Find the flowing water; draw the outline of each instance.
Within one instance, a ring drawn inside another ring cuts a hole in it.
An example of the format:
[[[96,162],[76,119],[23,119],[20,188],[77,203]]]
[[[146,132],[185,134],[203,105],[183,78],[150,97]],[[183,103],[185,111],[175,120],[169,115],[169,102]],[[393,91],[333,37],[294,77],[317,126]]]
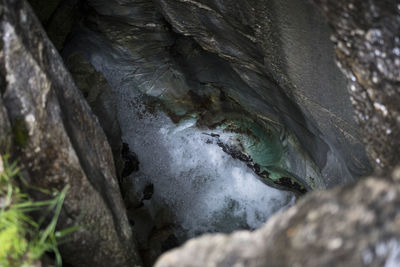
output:
[[[184,238],[191,237],[208,232],[229,232],[239,229],[254,229],[262,225],[271,215],[293,203],[294,194],[272,188],[259,181],[255,174],[242,162],[223,152],[220,147],[208,138],[211,131],[196,129],[194,120],[187,120],[176,126],[162,111],[155,114],[148,113],[140,103],[136,101],[133,93],[125,92],[122,101],[120,116],[120,120],[124,122],[122,126],[123,138],[135,152],[138,156],[140,164],[140,170],[131,177],[139,195],[145,185],[150,183],[154,185],[154,194],[151,200],[143,202],[148,209],[156,211],[154,206],[165,205],[171,210],[175,225],[181,225],[176,235]],[[223,132],[217,133],[223,137]]]
[[[255,174],[245,163],[233,158],[227,154],[216,144],[210,140],[210,130],[195,128],[196,120],[187,119],[177,125],[158,108],[149,113],[143,103],[142,93],[153,96],[158,95],[151,92],[161,92],[160,98],[174,84],[173,92],[181,90],[179,81],[171,84],[169,79],[160,79],[167,74],[158,75],[157,69],[145,69],[149,67],[144,59],[120,47],[114,48],[90,31],[86,31],[76,36],[69,49],[65,49],[65,55],[78,49],[82,51],[97,70],[104,75],[112,89],[118,109],[118,118],[121,128],[124,142],[129,144],[130,149],[136,153],[140,162],[139,171],[131,175],[132,183],[131,193],[140,199],[146,186],[153,185],[154,193],[150,199],[143,201],[144,207],[151,218],[134,220],[136,229],[146,229],[150,232],[153,226],[148,221],[157,222],[170,220],[179,241],[208,232],[229,232],[239,229],[254,229],[260,226],[274,213],[292,204],[295,198],[294,194],[269,187],[260,181]],[[223,140],[227,133],[221,131],[217,132]],[[171,81],[178,79],[171,73]]]

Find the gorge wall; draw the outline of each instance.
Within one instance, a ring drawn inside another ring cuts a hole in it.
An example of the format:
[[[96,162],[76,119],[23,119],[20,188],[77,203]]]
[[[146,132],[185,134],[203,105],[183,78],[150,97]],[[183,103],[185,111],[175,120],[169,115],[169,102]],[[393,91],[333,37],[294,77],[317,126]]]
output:
[[[169,176],[169,168],[163,169],[167,161],[162,158],[171,155],[172,147],[162,153],[164,145],[156,140],[163,140],[163,135],[153,139],[159,128],[150,127],[139,117],[147,117],[146,112],[167,114],[181,128],[194,127],[210,135],[215,143],[233,157],[245,162],[267,185],[301,194],[314,189],[323,189],[350,182],[369,173],[371,169],[353,117],[353,111],[346,88],[345,78],[335,65],[333,45],[329,39],[330,29],[314,6],[305,1],[291,1],[275,3],[254,2],[250,5],[234,4],[227,1],[210,2],[154,1],[88,1],[85,14],[74,27],[62,49],[63,58],[78,85],[102,124],[115,151],[119,151],[118,134],[139,157],[139,172],[127,177],[120,177],[130,220],[135,223],[134,230],[144,257],[154,258],[154,247],[168,247],[165,242],[176,239],[177,233],[171,234],[170,225],[175,222],[159,210],[165,210],[165,203],[177,203],[168,198],[155,205],[157,198],[168,194],[169,189],[150,177],[159,175],[158,180],[166,179],[182,192],[186,186]],[[195,190],[190,193],[174,194],[181,201],[188,202],[198,194]],[[152,185],[154,194],[150,203],[142,201],[146,187]],[[152,171],[146,173],[147,157],[157,158]],[[198,229],[202,217],[210,218],[207,212],[189,224]],[[213,215],[205,229],[216,229],[212,226],[220,215]],[[151,145],[160,153],[155,154],[143,148]],[[137,123],[132,119],[140,112]],[[215,202],[207,205],[218,207],[219,203]],[[136,111],[127,116],[129,108]],[[176,177],[186,176],[187,170]],[[208,194],[207,199],[217,199]],[[150,241],[155,235],[158,241]],[[186,231],[202,233],[192,229]]]
[[[397,210],[399,203],[399,169],[395,167],[399,162],[398,130],[399,126],[398,106],[399,94],[397,68],[399,61],[397,29],[399,25],[400,7],[391,1],[328,1],[314,1],[325,14],[334,30],[332,38],[336,45],[336,52],[341,69],[348,77],[352,103],[356,109],[357,121],[363,128],[362,136],[367,143],[376,173],[387,173],[386,177],[364,179],[355,184],[325,192],[315,192],[307,196],[285,212],[271,218],[264,227],[254,232],[238,232],[231,235],[209,235],[187,242],[184,246],[161,257],[156,266],[231,266],[235,264],[239,266],[324,266],[328,265],[353,266],[399,266],[399,215]]]
[[[225,201],[227,196],[218,197],[220,192],[240,195],[235,188],[245,189],[250,185],[275,187],[259,194],[251,188],[238,198],[230,198],[222,214],[232,216],[232,210],[245,210],[246,216],[238,219],[233,229],[255,229],[275,211],[292,204],[292,196],[306,196],[286,211],[273,216],[260,230],[200,237],[161,257],[156,266],[231,266],[235,264],[248,266],[283,265],[315,266],[340,264],[348,266],[394,264],[398,261],[398,179],[399,145],[398,84],[400,7],[391,1],[322,1],[286,0],[233,2],[226,0],[149,0],[30,1],[55,48],[24,0],[2,0],[0,4],[2,38],[0,60],[1,81],[0,118],[1,134],[14,140],[13,154],[21,158],[31,183],[46,188],[71,187],[60,222],[60,227],[78,223],[86,225],[61,249],[66,262],[75,266],[120,266],[151,265],[162,252],[179,245],[194,234],[180,238],[172,219],[180,214],[201,213],[189,220],[182,218],[180,227],[190,224],[201,225],[201,216],[210,216],[202,225],[214,223],[216,215],[203,215]],[[212,208],[194,209],[182,204],[181,191],[190,200],[196,192],[204,198],[215,200]],[[201,183],[186,184],[193,177],[206,177],[211,168],[217,169],[210,177],[221,177],[219,184]],[[345,187],[308,194],[309,191],[326,189],[351,183]],[[169,203],[166,207],[163,195],[177,195]],[[359,179],[374,171],[380,178]],[[200,194],[208,185],[212,194]],[[272,209],[259,209],[264,202]],[[186,182],[174,179],[187,175]],[[197,163],[212,167],[200,169]],[[186,173],[180,170],[181,166],[187,166]],[[171,206],[182,210],[175,213]],[[254,206],[242,206],[249,201]]]
[[[63,55],[72,73],[80,67],[68,62],[68,58],[79,53],[100,72],[114,89],[128,86],[141,92],[163,105],[166,111],[176,122],[195,116],[198,126],[210,128],[222,127],[238,120],[250,121],[264,128],[274,128],[288,136],[289,156],[301,154],[308,163],[299,163],[300,159],[289,159],[284,169],[292,174],[291,178],[306,188],[324,188],[346,183],[369,173],[371,169],[353,117],[353,113],[343,76],[335,65],[332,45],[329,39],[330,29],[316,9],[306,1],[289,1],[276,3],[256,1],[246,4],[234,4],[223,1],[204,1],[200,3],[187,1],[130,1],[126,2],[108,1],[89,1],[88,6],[92,11],[73,31],[63,50]],[[244,153],[249,154],[253,163],[265,167],[274,163],[264,163],[257,158],[257,151],[247,149]],[[309,165],[306,170],[300,170],[300,165]],[[255,129],[248,129],[253,135]],[[275,186],[283,182],[276,181]]]

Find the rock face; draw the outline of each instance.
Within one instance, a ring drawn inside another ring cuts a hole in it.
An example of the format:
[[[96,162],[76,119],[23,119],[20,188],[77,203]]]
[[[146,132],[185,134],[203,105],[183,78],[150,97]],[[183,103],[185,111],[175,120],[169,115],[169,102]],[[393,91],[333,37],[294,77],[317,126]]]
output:
[[[342,69],[349,81],[349,90],[353,104],[355,108],[357,121],[362,131],[363,140],[368,146],[368,153],[377,172],[388,173],[400,160],[400,89],[399,85],[400,79],[400,38],[397,34],[400,30],[400,4],[395,1],[359,1],[353,0],[348,2],[324,0],[314,0],[321,9],[334,29],[333,39],[336,46],[336,54]]]
[[[62,189],[66,186],[70,187],[64,204],[59,227],[62,228],[74,225],[81,225],[80,229],[73,233],[70,241],[60,247],[63,257],[74,266],[131,266],[140,265],[128,220],[117,182],[111,151],[103,131],[86,102],[76,87],[69,73],[64,66],[62,60],[49,40],[32,11],[25,1],[15,0],[0,0],[1,27],[0,74],[1,95],[0,102],[0,121],[1,131],[11,134],[16,146],[14,152],[26,170],[29,181],[32,185],[48,189]]]
[[[121,178],[124,165],[122,157],[123,155],[121,136],[121,131],[117,116],[117,105],[116,98],[110,86],[104,76],[100,72],[96,71],[92,65],[87,61],[83,55],[79,53],[75,53],[68,58],[65,62],[66,66],[70,71],[77,86],[85,98],[94,114],[96,115],[107,137],[109,143],[113,151],[113,156],[117,172],[118,178]]]
[[[398,266],[400,262],[400,216],[398,208],[400,204],[400,168],[393,168],[398,162],[399,138],[398,99],[399,95],[397,62],[400,62],[400,56],[397,52],[398,33],[400,13],[399,6],[392,1],[353,1],[321,0],[316,2],[324,12],[334,29],[334,40],[338,46],[336,50],[339,63],[349,79],[352,101],[361,127],[377,172],[389,174],[383,178],[367,178],[355,184],[325,192],[314,192],[307,196],[290,209],[271,218],[264,227],[254,232],[238,232],[231,235],[211,235],[187,242],[184,246],[162,256],[155,266],[329,266]]]
[[[282,123],[294,133],[321,170],[324,182],[327,187],[348,182],[355,177],[366,175],[370,170],[363,146],[358,139],[358,131],[352,116],[353,111],[345,87],[345,81],[333,62],[332,47],[329,41],[330,31],[326,23],[311,4],[302,0],[252,1],[244,3],[225,0],[184,1],[176,0],[170,1],[156,0],[163,15],[178,33],[192,37],[202,48],[215,54],[224,59],[251,89],[237,90],[236,99],[246,110],[250,110],[247,100],[251,91],[273,110],[264,109],[255,113],[275,119]]]
[[[160,101],[168,114],[177,122],[195,118],[199,127],[220,127],[224,120],[256,125],[271,124],[278,129],[286,129],[305,152],[307,160],[302,162],[294,160],[299,166],[310,166],[317,178],[315,183],[309,180],[301,181],[305,187],[299,190],[331,187],[335,185],[348,183],[356,178],[370,173],[371,169],[353,117],[353,108],[347,91],[345,78],[335,65],[332,44],[329,39],[331,31],[325,20],[309,2],[301,0],[235,2],[223,0],[181,1],[175,0],[129,1],[92,0],[87,3],[92,9],[85,21],[76,27],[65,46],[62,55],[84,92],[87,88],[88,99],[106,130],[112,118],[103,104],[106,100],[96,97],[105,92],[112,94],[126,88],[140,92],[153,101]],[[109,82],[99,92],[91,81],[88,86],[81,82],[95,73],[99,80]],[[315,207],[310,200],[302,208],[304,213]],[[241,126],[254,134],[256,127]],[[250,161],[255,170],[259,170],[253,157]],[[139,231],[145,240],[151,233]],[[242,154],[233,148],[234,154],[241,158]],[[147,244],[144,240],[142,247],[147,248]],[[131,204],[139,201],[132,199]]]
[[[280,188],[286,188],[296,180],[294,188],[301,192],[311,189],[324,188],[346,183],[369,173],[371,169],[352,116],[353,111],[345,86],[345,80],[333,60],[333,47],[329,40],[329,28],[322,18],[307,1],[254,1],[244,4],[210,0],[198,2],[188,1],[102,1],[87,1],[92,9],[84,21],[75,27],[62,53],[66,63],[78,53],[105,78],[114,92],[128,87],[160,102],[175,122],[195,118],[199,127],[209,128],[239,126],[240,130],[251,133],[243,139],[260,139],[257,133],[259,127],[265,132],[274,127],[275,137],[280,134],[288,145],[285,163],[268,162],[264,167],[260,151],[266,144],[251,146],[253,150],[238,151],[250,156],[249,163],[266,176],[260,175],[265,182]],[[73,74],[83,68],[75,64],[67,64]],[[300,37],[299,32],[306,34]]]
[[[44,2],[31,0],[58,49],[63,48],[63,57],[92,110],[79,92],[57,53],[23,0],[0,0],[1,31],[0,56],[0,134],[14,139],[16,153],[24,164],[31,183],[39,187],[63,189],[67,184],[71,186],[60,221],[60,228],[78,223],[85,226],[72,235],[72,241],[61,247],[63,256],[74,266],[133,266],[140,263],[118,186],[111,151],[104,134],[112,145],[116,166],[120,165],[121,136],[118,106],[115,92],[125,89],[135,90],[143,96],[150,110],[156,101],[175,122],[195,121],[197,127],[235,132],[246,141],[233,144],[225,143],[216,136],[220,146],[238,158],[243,158],[257,173],[264,174],[270,183],[272,170],[285,175],[291,171],[302,176],[295,179],[301,191],[324,188],[347,183],[372,171],[363,144],[359,141],[360,129],[377,174],[388,178],[369,178],[352,185],[326,192],[315,192],[307,196],[290,209],[274,217],[262,228],[254,232],[238,232],[231,235],[209,235],[190,241],[183,247],[163,255],[156,266],[319,266],[330,265],[353,266],[398,266],[400,254],[400,216],[398,210],[400,203],[400,169],[393,169],[399,162],[399,94],[400,40],[396,35],[400,30],[400,5],[388,0],[313,0],[325,14],[327,22],[307,0],[236,1],[226,0],[88,0],[85,19],[72,25],[78,0]],[[168,229],[157,232],[157,225],[166,222],[154,217],[133,194],[128,202],[132,220],[145,226],[134,228],[146,264],[150,265],[163,249],[164,241],[171,237]],[[265,163],[266,173],[260,166],[267,145],[282,154],[287,151],[290,170],[279,169],[279,157]],[[333,30],[332,35],[341,69],[350,82],[348,94],[345,88],[346,80],[334,63],[328,22]],[[156,189],[147,185],[142,199],[150,198]],[[358,126],[353,119],[353,106],[356,111]],[[278,140],[271,144],[253,140]],[[72,34],[65,45],[64,40],[73,27]],[[97,115],[105,133],[101,129],[92,111]],[[271,138],[265,138],[266,129],[270,129]],[[247,142],[251,148],[237,149]],[[289,143],[284,149],[279,143]]]

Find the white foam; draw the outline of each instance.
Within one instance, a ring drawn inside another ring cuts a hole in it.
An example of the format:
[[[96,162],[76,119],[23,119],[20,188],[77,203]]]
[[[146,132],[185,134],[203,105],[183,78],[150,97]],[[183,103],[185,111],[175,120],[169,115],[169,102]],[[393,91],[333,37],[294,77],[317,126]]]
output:
[[[166,204],[171,208],[176,223],[182,227],[187,238],[206,232],[230,232],[237,229],[244,228],[254,229],[262,225],[273,213],[293,203],[294,199],[293,194],[277,190],[267,186],[257,179],[256,175],[242,162],[231,157],[215,144],[206,144],[208,136],[203,133],[207,131],[197,129],[190,120],[176,126],[164,113],[159,113],[155,116],[150,114],[137,115],[144,110],[139,103],[132,105],[133,97],[128,94],[122,97],[120,116],[123,138],[138,155],[140,163],[140,172],[134,175],[135,183],[140,191],[140,185],[150,182],[154,184],[154,194],[152,200],[147,202],[157,202]],[[152,203],[145,203],[150,207]]]
[[[145,205],[149,210],[155,221],[157,221],[157,208],[166,204],[170,207],[177,225],[181,225],[188,238],[200,233],[221,231],[228,232],[241,228],[257,228],[262,224],[275,212],[290,205],[294,200],[293,194],[271,188],[259,181],[255,175],[244,163],[234,159],[225,153],[215,144],[206,144],[207,136],[203,134],[204,130],[195,129],[195,120],[189,118],[179,125],[175,125],[166,115],[160,113],[156,116],[149,114],[141,114],[144,110],[138,97],[138,91],[149,91],[163,92],[152,83],[148,84],[142,82],[147,79],[154,79],[155,74],[143,73],[142,66],[146,71],[148,67],[145,59],[141,64],[136,61],[141,57],[132,54],[122,47],[111,48],[108,43],[92,32],[84,29],[70,46],[73,50],[80,49],[84,51],[97,71],[102,72],[111,86],[117,102],[119,120],[124,139],[138,156],[140,163],[140,171],[132,176],[137,194],[141,193],[146,184],[150,182],[154,184],[154,194],[151,200],[145,201]],[[220,133],[223,140],[231,139],[223,133]],[[154,84],[163,87],[162,82]],[[64,54],[70,53],[65,49]]]

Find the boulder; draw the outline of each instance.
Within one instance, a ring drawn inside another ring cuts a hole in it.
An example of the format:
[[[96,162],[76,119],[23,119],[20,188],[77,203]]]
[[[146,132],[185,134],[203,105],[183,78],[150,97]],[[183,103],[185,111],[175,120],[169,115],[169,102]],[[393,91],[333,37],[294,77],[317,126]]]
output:
[[[397,266],[400,262],[400,214],[398,208],[400,204],[400,167],[394,173],[390,179],[368,178],[354,185],[327,191],[313,192],[302,199],[294,206],[282,213],[275,215],[261,228],[253,232],[241,231],[228,235],[223,234],[207,235],[189,241],[180,248],[162,255],[156,263],[155,267],[198,266],[222,267],[237,266],[356,266]]]
[[[84,98],[77,88],[71,76],[64,66],[63,62],[27,3],[21,0],[0,0],[1,31],[0,70],[1,74],[0,125],[7,125],[9,120],[12,135],[16,146],[13,154],[20,162],[26,171],[28,181],[30,185],[50,190],[69,188],[64,204],[58,227],[63,228],[76,225],[80,228],[69,236],[69,242],[61,245],[60,249],[67,263],[77,266],[134,266],[142,264],[137,253],[116,177],[111,150],[103,131]],[[35,198],[43,198],[40,194]]]

